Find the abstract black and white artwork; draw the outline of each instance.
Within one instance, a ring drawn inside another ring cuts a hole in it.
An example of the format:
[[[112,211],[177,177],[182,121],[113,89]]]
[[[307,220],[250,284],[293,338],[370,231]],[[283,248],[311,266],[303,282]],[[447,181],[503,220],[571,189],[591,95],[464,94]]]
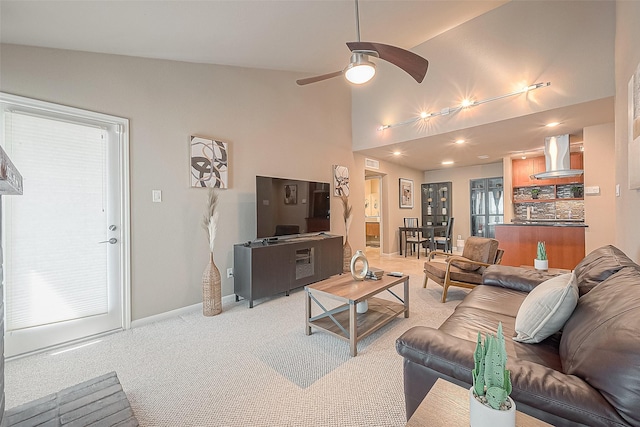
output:
[[[334,165],[334,196],[349,196],[349,172],[347,167],[345,166]]]
[[[191,153],[190,158],[191,186],[203,188],[211,187],[216,188],[228,188],[228,144],[224,142],[195,136],[191,136],[190,147]]]

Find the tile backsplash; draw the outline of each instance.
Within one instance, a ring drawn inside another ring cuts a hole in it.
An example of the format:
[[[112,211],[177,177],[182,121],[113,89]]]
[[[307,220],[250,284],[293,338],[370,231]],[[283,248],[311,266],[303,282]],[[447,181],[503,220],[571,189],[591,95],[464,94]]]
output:
[[[573,220],[584,221],[584,200],[580,199],[571,200],[573,197],[572,188],[576,185],[558,185],[557,188],[553,186],[525,187],[515,188],[513,196],[514,206],[514,218],[521,220]],[[540,190],[538,196],[538,201],[533,202],[532,189],[537,188]],[[529,218],[526,216],[529,209]]]

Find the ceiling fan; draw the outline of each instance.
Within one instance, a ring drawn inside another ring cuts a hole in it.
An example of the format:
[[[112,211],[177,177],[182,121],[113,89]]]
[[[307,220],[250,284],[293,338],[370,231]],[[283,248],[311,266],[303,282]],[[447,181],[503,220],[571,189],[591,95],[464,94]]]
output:
[[[369,57],[376,57],[391,63],[402,69],[414,78],[418,83],[422,82],[426,74],[428,66],[428,61],[420,56],[404,49],[389,45],[371,42],[364,42],[360,41],[359,15],[358,0],[355,0],[357,41],[346,43],[352,53],[350,63],[342,70],[322,75],[296,80],[297,85],[304,85],[321,81],[336,77],[344,74],[347,80],[355,84],[362,84],[368,82],[375,74],[375,64],[369,60]]]

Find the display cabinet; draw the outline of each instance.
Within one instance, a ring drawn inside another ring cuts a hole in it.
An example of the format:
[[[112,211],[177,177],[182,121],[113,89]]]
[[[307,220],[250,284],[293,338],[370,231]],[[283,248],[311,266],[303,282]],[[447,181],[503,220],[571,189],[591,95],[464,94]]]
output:
[[[422,225],[446,225],[452,212],[452,204],[451,200],[452,190],[452,182],[441,182],[439,183],[426,183],[421,185],[422,219]]]
[[[495,177],[470,180],[470,193],[471,201],[470,205],[471,231],[471,235],[491,238],[495,237],[495,224],[503,224],[504,212],[504,198],[503,177]]]

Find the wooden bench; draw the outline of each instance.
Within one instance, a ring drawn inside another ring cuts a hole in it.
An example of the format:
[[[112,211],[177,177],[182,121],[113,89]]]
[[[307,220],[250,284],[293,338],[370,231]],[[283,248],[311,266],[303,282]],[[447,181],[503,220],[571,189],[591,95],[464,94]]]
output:
[[[112,372],[65,389],[57,393],[52,394],[6,411],[5,416],[7,427],[14,426],[26,427],[37,426],[104,426],[135,427],[139,425],[115,372]]]

